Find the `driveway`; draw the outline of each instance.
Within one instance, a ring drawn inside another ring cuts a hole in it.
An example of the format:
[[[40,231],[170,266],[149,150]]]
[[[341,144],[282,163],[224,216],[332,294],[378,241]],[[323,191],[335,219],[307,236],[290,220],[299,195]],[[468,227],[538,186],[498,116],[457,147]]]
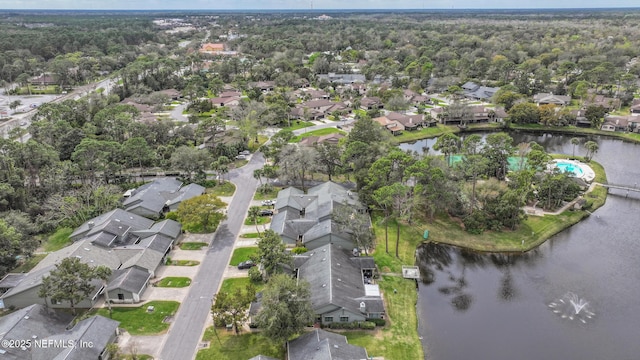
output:
[[[174,321],[163,344],[159,359],[167,360],[180,359],[193,359],[195,355],[206,325],[210,323],[210,309],[214,295],[218,291],[237,238],[259,181],[253,178],[253,170],[263,167],[265,159],[262,153],[255,153],[248,164],[240,168],[230,171],[228,175],[229,180],[236,185],[236,193],[230,203],[227,212],[227,218],[218,228],[194,279],[195,284],[189,287],[188,295],[181,304]]]

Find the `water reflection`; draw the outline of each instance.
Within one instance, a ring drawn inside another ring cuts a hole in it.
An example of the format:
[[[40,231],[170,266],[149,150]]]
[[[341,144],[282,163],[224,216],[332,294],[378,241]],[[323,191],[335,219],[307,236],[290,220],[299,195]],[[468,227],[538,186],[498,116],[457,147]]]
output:
[[[640,352],[637,331],[640,327],[640,316],[636,316],[640,291],[640,284],[632,279],[640,279],[640,267],[636,266],[640,255],[637,227],[640,211],[640,194],[612,191],[605,205],[584,221],[558,234],[538,248],[523,254],[498,254],[473,252],[442,244],[428,243],[419,247],[417,262],[423,278],[419,291],[418,313],[420,317],[419,327],[427,358],[437,360],[480,359],[635,359]],[[604,165],[610,183],[633,184],[640,181],[640,145],[625,143],[619,140],[596,137],[600,150],[593,159]],[[535,141],[544,145],[549,152],[572,154],[571,137],[511,133],[515,143]],[[429,144],[424,142],[414,144],[416,151]],[[576,155],[584,155],[580,148],[576,146]]]

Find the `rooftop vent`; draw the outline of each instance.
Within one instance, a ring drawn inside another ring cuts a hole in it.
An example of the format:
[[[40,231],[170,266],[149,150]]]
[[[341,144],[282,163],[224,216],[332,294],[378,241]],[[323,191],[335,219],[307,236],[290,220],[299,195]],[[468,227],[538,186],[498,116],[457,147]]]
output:
[[[324,289],[327,285],[326,284],[322,284],[322,286]]]
[[[84,250],[86,251],[90,251],[90,249],[85,247]]]
[[[326,258],[322,258],[321,262],[322,260],[322,262],[326,261]]]
[[[92,228],[95,224],[93,221],[89,221],[87,224],[89,228]]]
[[[79,255],[74,256],[79,259],[80,259],[83,257]]]
[[[27,320],[30,318],[27,314],[25,317],[24,315],[24,319]]]

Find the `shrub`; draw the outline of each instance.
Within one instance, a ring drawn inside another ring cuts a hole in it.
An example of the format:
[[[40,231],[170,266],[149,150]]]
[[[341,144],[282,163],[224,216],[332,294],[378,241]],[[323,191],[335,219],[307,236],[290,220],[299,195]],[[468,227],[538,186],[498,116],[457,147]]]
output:
[[[384,319],[371,319],[367,321],[374,323],[377,326],[385,326],[386,324],[386,320]]]
[[[307,252],[309,250],[305,247],[296,247],[290,250],[294,254],[302,254]]]
[[[262,282],[262,274],[258,268],[259,267],[255,266],[249,269],[248,274],[249,278],[252,282],[257,283]]]
[[[165,219],[169,219],[177,221],[177,213],[174,211],[172,211],[165,214]]]
[[[370,321],[363,321],[365,322],[360,322],[358,323],[360,328],[362,329],[369,330],[375,329],[376,325],[374,322]]]

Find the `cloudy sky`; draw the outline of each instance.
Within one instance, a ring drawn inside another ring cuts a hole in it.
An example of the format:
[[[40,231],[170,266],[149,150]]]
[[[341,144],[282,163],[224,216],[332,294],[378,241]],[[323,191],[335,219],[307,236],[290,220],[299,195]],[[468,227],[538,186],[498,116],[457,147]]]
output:
[[[636,7],[640,5],[637,0],[533,0],[368,0],[227,0],[191,0],[187,1],[165,0],[111,0],[107,1],[95,0],[0,0],[0,9],[145,9],[196,9],[215,10],[254,9],[309,9],[312,1],[314,9],[484,9],[507,8],[587,8],[610,7]]]

